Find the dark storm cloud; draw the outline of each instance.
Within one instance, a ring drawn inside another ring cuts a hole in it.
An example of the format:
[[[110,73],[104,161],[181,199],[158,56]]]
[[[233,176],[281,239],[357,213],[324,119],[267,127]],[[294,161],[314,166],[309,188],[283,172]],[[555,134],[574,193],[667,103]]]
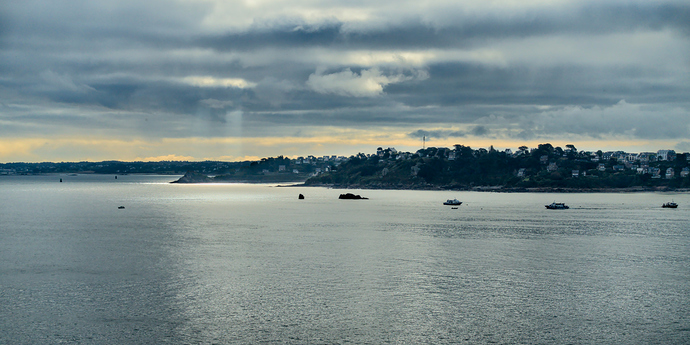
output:
[[[224,51],[238,51],[260,49],[267,47],[282,48],[326,47],[334,49],[409,49],[463,47],[479,44],[485,40],[563,34],[592,34],[597,35],[646,29],[657,30],[668,28],[686,34],[690,34],[690,4],[602,4],[596,3],[576,10],[568,9],[550,12],[545,10],[523,14],[503,16],[499,15],[477,16],[458,13],[452,23],[430,23],[421,18],[412,16],[406,20],[372,28],[363,28],[334,21],[316,24],[309,24],[298,21],[238,32],[198,37],[192,44]]]
[[[400,101],[413,106],[437,105],[446,106],[463,106],[475,104],[506,104],[523,105],[538,104],[561,105],[575,104],[588,105],[612,105],[624,98],[628,101],[639,103],[672,102],[686,102],[690,88],[684,80],[674,77],[674,71],[656,71],[653,75],[648,71],[623,67],[595,67],[567,66],[545,67],[535,70],[522,67],[506,69],[500,69],[465,63],[442,63],[429,66],[429,74],[432,81],[428,83],[405,83],[388,86],[386,92],[392,97],[401,96]],[[621,80],[631,81],[625,84]]]

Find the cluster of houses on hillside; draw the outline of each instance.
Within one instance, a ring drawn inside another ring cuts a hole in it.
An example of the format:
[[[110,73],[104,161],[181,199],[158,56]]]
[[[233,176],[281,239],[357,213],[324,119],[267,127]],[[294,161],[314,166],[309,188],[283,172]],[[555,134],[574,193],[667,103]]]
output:
[[[623,171],[628,168],[637,172],[637,174],[650,174],[654,179],[662,178],[671,179],[675,177],[676,173],[673,167],[669,167],[662,171],[662,169],[657,167],[641,166],[634,164],[628,165],[614,165],[612,168],[613,171]],[[684,177],[690,176],[690,168],[684,166],[677,176]],[[587,176],[587,171],[572,170],[571,175],[572,177]],[[552,172],[557,171],[558,167],[556,163],[550,163],[547,168],[547,171]],[[606,171],[606,167],[604,163],[600,163],[597,168],[598,171]],[[523,168],[518,171],[517,175],[520,177],[525,176],[525,169]]]
[[[690,175],[690,168],[684,167],[677,175],[673,167],[668,167],[664,170],[658,167],[652,167],[648,163],[665,161],[669,162],[675,161],[678,156],[674,150],[660,150],[656,152],[628,153],[622,151],[608,152],[603,152],[599,154],[587,152],[579,157],[587,159],[591,162],[610,162],[614,161],[618,163],[608,166],[604,163],[599,163],[596,170],[604,172],[608,169],[615,171],[633,170],[640,174],[648,174],[657,179],[662,178],[671,179],[677,176],[684,177]],[[546,171],[553,172],[558,170],[558,164],[554,162],[549,163],[549,156],[541,156],[541,160],[542,164],[547,164]],[[572,170],[572,177],[586,176],[586,171]],[[680,156],[686,159],[690,158],[690,154],[685,154]]]
[[[348,159],[343,156],[338,156],[334,155],[330,156],[315,157],[315,156],[310,155],[306,157],[299,157],[295,159],[291,160],[291,163],[298,165],[305,164],[310,164],[329,163],[329,162],[338,164]]]
[[[639,174],[648,174],[657,179],[662,178],[670,179],[676,177],[676,172],[673,167],[669,167],[662,171],[662,169],[657,167],[651,167],[648,163],[665,161],[672,162],[678,157],[674,150],[660,150],[655,153],[651,152],[633,153],[627,153],[622,151],[610,152],[604,152],[600,155],[587,153],[585,157],[589,156],[591,162],[607,162],[616,161],[617,163],[608,168],[614,171],[634,170]],[[684,177],[690,175],[690,168],[684,166],[677,176]],[[572,177],[586,176],[586,171],[572,170]],[[558,168],[557,163],[549,163],[547,167],[547,171],[556,171]],[[606,171],[608,166],[604,163],[599,163],[597,167],[597,171]],[[548,157],[541,156],[542,161],[548,161]],[[689,158],[690,154],[684,154],[682,157]]]
[[[673,150],[660,150],[654,152],[629,153],[624,151],[594,152],[578,152],[571,146],[562,151],[563,158],[576,153],[578,161],[585,162],[599,163],[596,170],[603,172],[607,170],[616,171],[634,170],[639,174],[650,174],[654,179],[661,178],[671,179],[677,176],[684,177],[690,175],[690,167],[685,167],[677,172],[672,166],[664,169],[648,165],[654,162],[674,162],[679,156],[687,160],[690,156],[690,152],[679,155]],[[383,149],[378,147],[376,155],[383,158],[387,156],[394,160],[409,159],[414,155],[408,152],[398,152],[393,148]],[[434,156],[451,161],[456,160],[457,149],[434,148]],[[540,161],[550,173],[559,170],[558,162],[550,161],[549,155],[540,155]],[[515,152],[509,149],[502,152],[515,158],[524,155],[536,153],[537,149],[530,150],[525,147],[522,147]],[[588,171],[572,170],[571,177],[586,176]],[[525,176],[527,169],[523,167],[516,172],[517,176]],[[420,149],[416,154],[430,156]]]
[[[566,149],[562,150],[562,157],[576,155],[576,159],[580,162],[598,163],[596,170],[601,171],[621,171],[632,170],[639,174],[649,174],[655,179],[662,178],[671,179],[678,176],[683,177],[690,175],[690,168],[686,167],[677,172],[672,166],[664,169],[649,165],[655,162],[673,162],[679,157],[687,160],[690,156],[690,152],[679,155],[673,150],[660,150],[654,152],[629,153],[624,151],[594,152],[583,151],[579,152],[570,144]],[[420,150],[415,153],[399,152],[393,148],[384,149],[379,147],[376,153],[368,155],[360,154],[361,158],[375,156],[395,160],[411,159],[415,154],[423,157],[435,157],[454,162],[458,153],[458,149],[440,148],[433,148],[429,150]],[[559,162],[548,155],[540,155],[540,162],[548,172],[556,172],[559,168]],[[514,152],[510,149],[505,149],[504,153],[514,158],[530,154],[539,154],[537,149],[529,149],[523,146]],[[587,170],[571,170],[571,177],[587,176]],[[517,176],[525,176],[528,169],[522,168],[516,172]],[[338,164],[348,158],[339,157]],[[476,151],[486,151],[484,148]]]

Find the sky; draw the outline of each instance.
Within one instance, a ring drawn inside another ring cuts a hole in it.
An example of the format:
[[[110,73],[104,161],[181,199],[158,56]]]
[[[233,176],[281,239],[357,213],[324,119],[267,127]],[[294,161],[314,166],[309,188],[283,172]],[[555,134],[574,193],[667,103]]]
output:
[[[639,152],[672,149],[681,152],[690,151],[690,3],[686,0],[581,0],[379,0],[375,1],[253,0],[26,0],[0,2],[0,162],[210,160],[234,161],[266,157],[373,153],[379,146],[414,152],[424,145],[440,147],[464,146],[503,149],[550,143],[555,146],[575,145],[578,150]]]

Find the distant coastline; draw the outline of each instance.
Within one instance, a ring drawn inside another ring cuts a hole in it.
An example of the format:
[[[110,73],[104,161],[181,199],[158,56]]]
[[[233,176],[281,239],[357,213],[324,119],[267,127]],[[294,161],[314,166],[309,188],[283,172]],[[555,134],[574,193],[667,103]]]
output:
[[[429,185],[423,186],[392,186],[370,185],[347,185],[325,184],[309,184],[302,183],[282,186],[283,187],[319,187],[337,189],[391,190],[408,190],[451,191],[491,192],[498,193],[632,193],[649,192],[672,193],[686,193],[690,192],[690,188],[651,187],[638,186],[617,188],[612,187],[608,188],[574,188],[552,187],[531,187],[533,188],[519,187],[485,186],[477,186],[465,188],[457,188],[445,186],[433,186]]]
[[[515,187],[493,186],[456,187],[448,186],[438,186],[429,184],[409,185],[384,185],[379,183],[363,184],[350,184],[346,185],[336,184],[310,183],[303,180],[288,180],[277,177],[266,178],[265,176],[258,176],[252,179],[240,178],[235,179],[226,177],[216,178],[193,172],[189,172],[177,180],[169,182],[173,183],[189,184],[218,183],[277,183],[279,187],[317,187],[335,189],[394,190],[415,190],[462,191],[508,193],[634,193],[641,192],[686,193],[690,192],[690,188],[674,188],[666,186],[653,187],[639,186],[624,187],[586,188],[542,187]]]
[[[351,189],[374,190],[415,190],[438,191],[461,191],[507,193],[640,193],[647,192],[670,193],[690,193],[690,188],[675,188],[667,186],[660,186],[652,187],[646,186],[582,188],[550,187],[516,187],[494,186],[481,186],[463,187],[425,184],[411,185],[384,185],[379,183],[365,184],[350,184],[346,185],[340,184],[312,183],[303,178],[291,179],[286,179],[281,176],[259,176],[236,178],[224,176],[219,178],[211,177],[202,174],[189,172],[176,180],[168,181],[172,184],[209,184],[232,183],[263,184],[275,184],[279,187],[316,187],[343,190]],[[34,174],[12,175],[0,175],[0,179],[4,176],[57,176],[64,175],[64,173],[38,173]],[[91,172],[80,172],[73,175],[118,175],[116,174],[102,174]],[[167,176],[163,174],[141,173],[119,175],[154,175]]]
[[[654,152],[627,153],[622,151],[579,151],[571,144],[564,149],[547,143],[531,149],[525,146],[519,147],[518,151],[475,148],[456,144],[453,148],[435,147],[424,148],[413,152],[400,152],[392,148],[379,148],[372,154],[361,153],[349,157],[335,156],[286,158],[282,156],[265,158],[255,161],[231,162],[208,161],[200,162],[130,162],[108,161],[101,162],[19,163],[0,163],[0,175],[27,175],[53,173],[86,173],[119,175],[138,174],[185,175],[171,183],[290,183],[305,186],[318,186],[337,189],[443,190],[498,192],[610,193],[633,192],[671,192],[682,193],[690,191],[690,153],[677,153],[671,149]]]

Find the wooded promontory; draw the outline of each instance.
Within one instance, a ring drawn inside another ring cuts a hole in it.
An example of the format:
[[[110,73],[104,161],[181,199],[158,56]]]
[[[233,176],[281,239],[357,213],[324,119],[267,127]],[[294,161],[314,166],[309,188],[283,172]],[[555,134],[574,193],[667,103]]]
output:
[[[366,155],[361,153],[348,159],[338,166],[308,179],[304,184],[313,186],[320,185],[347,188],[489,190],[504,191],[589,191],[630,190],[675,190],[690,187],[688,154],[677,154],[670,150],[632,154],[621,152],[589,152],[579,151],[572,145],[566,145],[565,149],[546,143],[532,149],[522,146],[516,152],[482,148],[478,149],[456,144],[453,149],[432,147],[419,150],[415,153],[400,153],[391,148],[385,149],[379,148],[376,154]]]

